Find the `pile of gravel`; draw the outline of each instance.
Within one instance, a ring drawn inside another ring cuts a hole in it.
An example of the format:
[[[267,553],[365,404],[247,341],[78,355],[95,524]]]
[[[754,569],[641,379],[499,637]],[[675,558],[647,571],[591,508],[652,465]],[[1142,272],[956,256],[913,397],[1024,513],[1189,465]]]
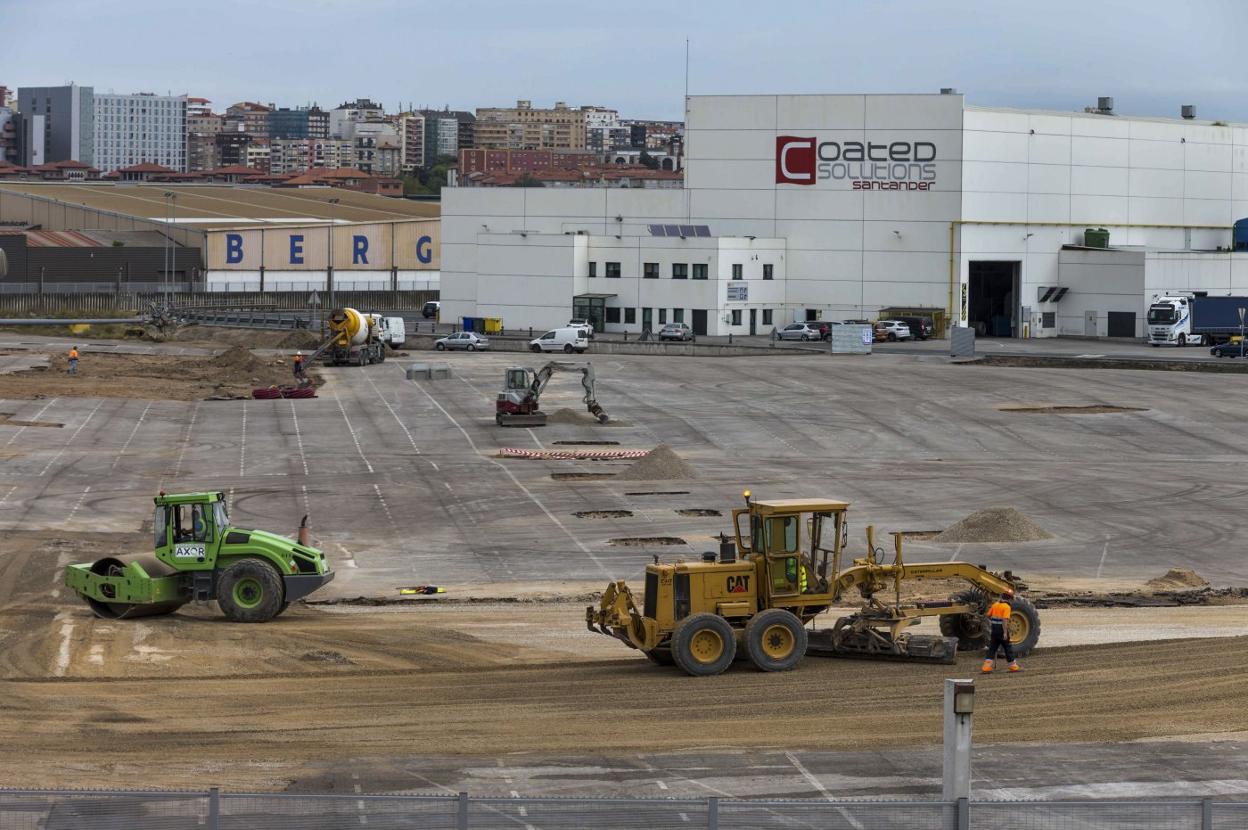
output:
[[[564,407],[547,414],[547,424],[598,424],[597,419],[587,412],[580,412]]]
[[[631,465],[617,476],[619,479],[633,481],[653,481],[691,479],[697,477],[694,469],[669,447],[665,445],[660,445],[648,454]]]
[[[1016,509],[1011,507],[991,507],[973,513],[935,536],[932,541],[939,543],[1031,542],[1050,539],[1054,537]]]
[[[1153,590],[1171,590],[1187,588],[1196,588],[1207,587],[1210,583],[1193,570],[1182,568],[1171,568],[1164,575],[1152,579],[1147,582],[1147,586]]]

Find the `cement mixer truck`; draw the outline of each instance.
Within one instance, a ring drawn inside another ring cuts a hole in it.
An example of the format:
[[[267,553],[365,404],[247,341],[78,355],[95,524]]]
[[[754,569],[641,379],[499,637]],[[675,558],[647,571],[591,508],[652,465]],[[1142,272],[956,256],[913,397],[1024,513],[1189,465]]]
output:
[[[331,335],[330,339],[318,349],[313,358],[323,355],[325,360],[334,365],[353,364],[362,366],[385,361],[385,344],[382,338],[383,332],[378,319],[373,315],[363,313],[348,307],[333,310],[329,317],[328,324]]]

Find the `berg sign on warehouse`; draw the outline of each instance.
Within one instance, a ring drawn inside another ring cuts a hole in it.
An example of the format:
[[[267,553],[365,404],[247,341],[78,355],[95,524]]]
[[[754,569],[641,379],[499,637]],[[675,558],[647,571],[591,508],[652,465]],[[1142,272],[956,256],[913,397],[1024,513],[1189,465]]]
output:
[[[930,190],[936,179],[936,145],[931,142],[819,141],[813,137],[777,136],[776,141],[776,184],[812,185],[825,180],[850,182],[852,190]]]
[[[256,271],[262,267],[269,271],[325,271],[330,264],[336,270],[437,270],[440,266],[440,237],[438,221],[418,220],[407,222],[394,222],[325,226],[309,226],[213,231],[208,232],[207,251],[210,270]]]

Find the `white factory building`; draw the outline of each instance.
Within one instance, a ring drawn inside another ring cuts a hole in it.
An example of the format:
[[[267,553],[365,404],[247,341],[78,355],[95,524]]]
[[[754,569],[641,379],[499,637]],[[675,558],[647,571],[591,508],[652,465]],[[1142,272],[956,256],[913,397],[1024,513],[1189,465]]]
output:
[[[1109,100],[1096,112],[1062,113],[968,106],[956,92],[926,95],[815,95],[693,96],[687,100],[685,188],[672,190],[497,188],[448,188],[442,192],[442,318],[500,317],[507,328],[556,326],[580,311],[600,315],[607,331],[638,331],[681,320],[708,334],[762,334],[793,320],[873,318],[886,308],[928,309],[940,319],[998,336],[1143,336],[1146,306],[1152,294],[1182,290],[1248,294],[1248,254],[1230,254],[1232,224],[1248,214],[1248,125],[1180,118],[1116,116]],[[1107,229],[1109,248],[1085,249],[1085,229]]]

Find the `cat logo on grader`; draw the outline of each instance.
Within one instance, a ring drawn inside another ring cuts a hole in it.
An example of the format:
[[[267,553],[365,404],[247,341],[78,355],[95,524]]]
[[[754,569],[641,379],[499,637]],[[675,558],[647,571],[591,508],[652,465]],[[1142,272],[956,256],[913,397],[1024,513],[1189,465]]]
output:
[[[749,589],[749,581],[750,577],[747,575],[741,575],[737,576],[728,576],[726,581],[727,591],[730,593],[748,593]]]

